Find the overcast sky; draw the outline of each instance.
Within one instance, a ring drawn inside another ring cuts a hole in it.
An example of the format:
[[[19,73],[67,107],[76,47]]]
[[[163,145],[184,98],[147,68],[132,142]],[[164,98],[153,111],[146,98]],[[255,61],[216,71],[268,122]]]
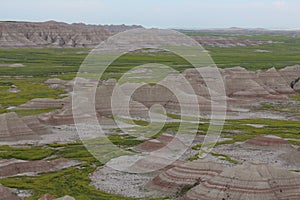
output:
[[[0,5],[0,20],[31,21],[44,21],[53,20],[71,23],[76,22],[81,22],[93,24],[138,24],[147,27],[170,28],[213,28],[236,27],[245,27],[254,28],[258,27],[265,28],[300,28],[300,0],[199,0],[6,0],[1,0]]]

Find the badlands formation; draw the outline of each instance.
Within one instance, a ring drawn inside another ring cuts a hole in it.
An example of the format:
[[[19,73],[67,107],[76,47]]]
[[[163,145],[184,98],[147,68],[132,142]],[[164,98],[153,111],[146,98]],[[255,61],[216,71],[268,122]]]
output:
[[[204,80],[215,81],[214,74],[210,74],[210,67],[185,70],[182,74],[193,88],[192,92],[186,88],[184,82],[176,75],[167,76],[166,79],[176,81],[177,91],[183,98],[180,102],[172,91],[161,85],[142,85],[130,96],[130,87],[121,87],[119,100],[112,106],[112,96],[115,88],[118,84],[116,80],[88,80],[84,82],[87,92],[82,98],[82,103],[89,103],[89,86],[96,82],[100,85],[96,88],[95,101],[95,116],[105,130],[109,130],[108,137],[118,135],[117,143],[120,147],[124,136],[130,138],[129,134],[118,134],[123,131],[113,120],[112,116],[117,110],[125,130],[132,131],[134,140],[129,143],[125,153],[109,152],[116,155],[115,161],[124,161],[132,155],[151,155],[145,159],[140,159],[130,169],[132,173],[119,172],[108,165],[98,167],[95,171],[90,173],[91,185],[100,190],[110,193],[139,198],[170,196],[170,198],[187,200],[192,199],[240,200],[273,199],[280,200],[291,199],[300,200],[300,148],[293,144],[300,141],[296,138],[289,139],[279,138],[278,134],[285,135],[284,131],[257,135],[257,129],[269,128],[273,125],[245,124],[240,125],[256,131],[251,132],[253,137],[230,143],[232,138],[220,137],[219,141],[223,144],[215,146],[212,153],[203,159],[199,158],[197,146],[205,140],[201,130],[196,130],[197,136],[192,144],[194,148],[186,146],[184,139],[175,137],[176,126],[160,135],[148,135],[139,129],[138,124],[148,122],[152,114],[162,115],[151,108],[159,103],[168,114],[166,121],[175,124],[181,122],[177,117],[182,107],[192,112],[196,105],[200,108],[202,118],[208,120],[212,112],[218,113],[225,109],[227,113],[227,119],[248,119],[267,118],[299,121],[299,102],[292,97],[300,93],[300,65],[295,65],[278,70],[274,68],[264,71],[249,71],[241,67],[219,69],[226,92],[220,99],[212,99],[211,94],[218,94],[218,88],[208,88],[209,83]],[[66,81],[55,78],[46,81],[45,85],[55,89],[64,89],[69,95],[62,99],[37,98],[18,106],[9,111],[21,111],[33,109],[57,109],[51,112],[37,116],[21,117],[14,112],[10,112],[0,115],[0,143],[15,145],[47,145],[58,142],[58,146],[80,141],[80,137],[76,134],[75,120],[73,115],[77,105],[72,105],[73,86],[76,80]],[[0,22],[0,47],[92,47],[108,37],[121,31],[138,27],[116,26],[99,26],[79,24],[66,24],[51,21],[43,23],[9,22]],[[58,171],[73,166],[77,166],[78,162],[68,159],[50,157],[42,160],[28,161],[17,159],[4,159],[0,161],[0,177],[7,177],[23,175],[36,175],[40,173]],[[227,47],[266,44],[259,41],[232,41],[215,38],[196,38],[198,42],[206,45]],[[171,151],[168,145],[171,141],[175,146],[188,148],[186,153],[168,166],[164,166],[166,160],[152,153],[163,149]],[[0,199],[19,199],[12,190],[0,185]],[[86,132],[93,139],[99,136],[96,127],[85,126]],[[130,118],[136,120],[137,124],[131,124],[128,118],[122,118],[127,112],[123,99],[128,99]],[[83,110],[79,118],[84,121],[88,121],[94,117]],[[161,166],[159,171],[141,174],[133,172],[150,170]],[[245,130],[225,130],[242,137]],[[47,194],[40,199],[55,199]],[[187,138],[192,137],[188,129],[185,134]],[[194,116],[190,115],[183,118],[187,121]],[[10,92],[18,92],[17,88],[11,88]],[[226,105],[222,104],[221,98],[226,99]],[[143,135],[134,135],[138,132],[143,132]],[[74,199],[68,196],[60,199]],[[198,127],[206,126],[205,122]],[[100,143],[99,148],[106,145]],[[206,74],[205,79],[200,73]],[[133,88],[139,84],[132,84]],[[269,106],[273,109],[265,110]],[[230,127],[230,123],[224,127]],[[213,102],[215,106],[212,111]]]
[[[78,23],[76,24],[69,24],[61,22],[50,21],[46,22],[0,22],[0,47],[4,48],[13,47],[20,47],[18,48],[27,47],[94,47],[107,38],[112,35],[126,30],[137,28],[142,28],[139,26],[127,26],[123,25],[119,26],[115,26],[87,25]]]
[[[259,117],[263,115],[262,111],[252,108],[259,108],[263,103],[272,102],[287,102],[294,101],[289,97],[300,92],[300,82],[297,82],[292,89],[291,84],[297,79],[300,74],[300,66],[293,66],[278,70],[273,68],[266,71],[248,71],[241,67],[230,68],[226,69],[220,69],[226,89],[227,113],[227,118],[250,118]],[[208,116],[211,111],[211,106],[210,93],[215,91],[208,89],[204,80],[195,69],[188,69],[182,72],[193,88],[197,97],[198,101],[192,102],[187,98],[187,102],[179,102],[174,95],[168,89],[163,86],[158,85],[152,86],[142,86],[135,91],[130,101],[130,115],[142,117],[147,116],[148,109],[154,104],[159,104],[163,106],[171,112],[179,112],[180,106],[184,106],[193,103],[198,105],[203,116]],[[50,100],[44,99],[50,103],[48,104],[53,106],[65,104],[63,108],[54,112],[45,114],[38,118],[44,123],[53,125],[70,124],[74,123],[70,99],[58,100]],[[106,117],[112,115],[111,98],[116,83],[113,79],[106,81],[102,81],[97,89],[96,96],[96,110],[99,117]],[[42,100],[33,100],[20,107],[42,107]],[[276,116],[274,113],[269,113],[268,117],[281,118],[298,118],[295,116],[291,116],[287,113]],[[122,113],[123,106],[122,102],[115,109]],[[186,97],[190,94],[185,93],[185,88],[178,88]],[[203,68],[202,70],[209,70],[209,68]],[[62,83],[58,86],[63,87],[64,84]],[[126,96],[126,89],[123,94]],[[217,108],[219,102],[216,102]]]
[[[202,200],[237,199],[258,200],[256,199],[277,200],[294,200],[299,199],[300,181],[300,175],[284,170],[261,164],[255,165],[243,165],[225,169],[223,172],[191,189],[182,199],[185,200]]]
[[[300,199],[300,176],[296,171],[300,170],[300,159],[299,149],[287,140],[273,135],[260,135],[245,141],[215,146],[213,153],[217,155],[226,155],[236,162],[231,163],[210,155],[202,160],[187,161],[188,156],[184,156],[169,166],[164,167],[165,160],[159,157],[151,156],[147,159],[141,159],[131,168],[132,172],[147,170],[162,166],[161,170],[146,174],[140,174],[120,172],[107,166],[99,167],[90,177],[95,188],[111,193],[140,198],[168,196],[185,200],[196,199],[223,199],[228,200],[251,199]],[[260,109],[264,103],[289,103],[292,109],[299,104],[291,97],[300,91],[299,78],[300,66],[293,66],[278,70],[273,68],[266,71],[248,71],[241,67],[229,68],[220,70],[226,88],[227,114],[228,118],[237,119],[257,118],[258,117],[297,120],[297,115],[292,115],[288,112],[266,111]],[[36,117],[19,117],[14,113],[1,114],[1,139],[12,142],[26,143],[47,138],[58,134],[66,139],[55,141],[64,143],[79,140],[78,136],[69,141],[71,132],[75,132],[71,98],[57,99],[34,99],[14,109],[50,108],[62,107],[55,111],[40,115]],[[154,104],[162,104],[169,113],[178,113],[181,105],[176,98],[169,90],[159,85],[154,86],[143,86],[136,90],[129,102],[130,113],[133,118],[147,120],[149,108]],[[6,160],[0,166],[1,171],[0,176],[11,176],[23,174],[39,173],[62,169],[77,164],[69,160],[37,161]],[[111,97],[114,89],[117,84],[115,80],[100,81],[96,94],[96,115],[101,124],[107,124],[103,127],[115,132],[117,127],[110,118],[113,113],[111,103]],[[198,102],[194,102],[201,108],[202,117],[208,117],[211,111],[209,90],[203,79],[195,69],[188,69],[182,73],[190,83],[198,96]],[[132,147],[130,151],[143,154],[150,154],[163,148],[168,148],[168,143],[171,141],[178,146],[184,146],[184,142],[175,137],[170,132],[151,139],[140,137],[143,142]],[[62,81],[58,79],[50,79],[44,83],[50,87],[64,89],[71,93],[71,87],[74,81]],[[204,138],[200,135],[195,141],[194,145],[202,143]],[[124,108],[121,104],[116,104],[118,110],[122,113]],[[195,149],[188,149],[186,154],[196,154]],[[89,120],[91,116],[83,115],[82,119]],[[184,87],[178,89],[185,95]],[[254,127],[264,129],[264,126],[255,125]],[[127,95],[128,91],[124,89],[122,95]],[[171,122],[176,122],[176,119],[167,119]],[[127,127],[135,127],[127,123]],[[200,70],[209,70],[209,68],[204,68]],[[88,86],[91,82],[84,83]],[[89,129],[92,135],[93,129]],[[7,170],[8,167],[15,170]],[[245,124],[250,127],[254,125]]]
[[[95,47],[110,36],[127,30],[141,28],[143,26],[131,25],[133,26],[119,25],[89,25],[81,23],[77,23],[69,24],[61,22],[52,21],[44,22],[19,22],[10,21],[6,22],[0,22],[0,47],[4,48],[11,47],[51,47]],[[263,41],[241,40],[237,40],[220,37],[211,36],[207,37],[197,36],[191,36],[203,46],[221,47],[249,46],[278,43],[275,41]],[[262,49],[261,52],[265,52]]]

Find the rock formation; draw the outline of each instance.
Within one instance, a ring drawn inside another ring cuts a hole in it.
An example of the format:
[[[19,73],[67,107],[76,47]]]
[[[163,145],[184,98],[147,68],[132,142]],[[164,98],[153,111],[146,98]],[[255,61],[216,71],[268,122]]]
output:
[[[7,91],[7,92],[12,93],[17,93],[22,92],[18,89],[17,88],[15,85],[11,85],[11,86]]]
[[[286,81],[278,72],[275,68],[272,68],[266,71],[257,72],[258,78],[257,77],[257,82],[261,85],[270,93],[274,95],[283,94],[295,94],[295,92]]]
[[[58,89],[62,89],[68,91],[72,91],[73,89],[73,81],[67,81],[56,78],[51,78],[44,82],[44,84],[50,87],[51,88]]]
[[[289,142],[279,137],[273,136],[259,136],[257,137],[256,137],[246,141],[244,144],[247,146],[259,148],[276,149],[293,149],[292,145],[289,144]]]
[[[142,28],[139,26],[127,26],[123,25],[119,26],[106,26],[96,25],[74,24],[69,24],[61,22],[50,21],[46,22],[0,22],[0,47],[4,48],[19,47],[93,47],[99,44],[110,36],[119,32],[134,28]]]
[[[196,184],[207,180],[217,175],[223,171],[225,167],[220,164],[210,161],[206,162],[200,161],[194,161],[192,162],[187,162],[181,165],[172,168],[160,174],[154,178],[151,182],[147,184],[147,189],[149,188],[164,192],[168,194],[174,194],[178,193],[183,186],[192,186]]]
[[[206,181],[191,189],[182,199],[185,200],[218,200],[222,199],[227,200],[238,200],[242,199],[253,200],[263,199],[268,200],[295,200],[300,199],[300,175],[283,169],[275,168],[267,165],[259,164],[251,165],[243,165],[225,169],[222,173]]]
[[[202,45],[204,46],[219,47],[229,47],[246,46],[250,46],[259,45],[276,43],[276,41],[262,41],[246,40],[230,39],[221,37],[209,36],[192,36],[194,39]],[[264,52],[266,51],[262,51],[260,52]]]
[[[251,72],[246,70],[246,69],[240,67],[236,67],[234,68],[230,68],[223,70],[223,74],[227,96],[231,97],[240,98],[264,98],[269,96],[270,94],[269,92],[265,90],[265,88],[255,81],[256,76],[255,72]]]
[[[118,85],[119,89],[117,93],[118,97],[112,101],[112,96],[117,84],[115,80],[101,81],[95,95],[96,105],[96,111],[99,116],[111,116],[113,113],[122,116],[128,116],[126,107],[129,107],[129,113],[134,116],[141,117],[148,117],[149,110],[154,104],[159,104],[170,112],[176,112],[181,109],[195,111],[195,106],[199,106],[201,112],[207,114],[211,112],[212,103],[214,106],[215,111],[227,109],[228,113],[241,112],[259,106],[266,101],[285,101],[289,99],[289,95],[294,95],[297,91],[291,87],[289,82],[300,75],[297,74],[299,67],[295,66],[280,70],[277,70],[273,68],[266,71],[248,71],[242,67],[238,67],[223,69],[218,69],[224,81],[226,92],[227,108],[221,102],[211,101],[211,94],[218,96],[219,93],[213,88],[208,89],[205,79],[214,82],[216,74],[210,73],[210,67],[205,67],[198,70],[194,69],[188,69],[183,72],[183,76],[188,80],[194,91],[187,89],[182,79],[174,75],[166,76],[166,82],[175,80],[177,90],[175,97],[174,92],[163,86],[158,84],[153,86],[147,85],[140,86],[136,84],[122,86]],[[50,107],[65,103],[64,109],[41,116],[40,120],[50,125],[70,124],[74,123],[70,99],[65,100],[47,100],[35,99],[19,107],[45,107],[48,103]],[[67,82],[59,79],[49,79],[45,84],[61,88],[68,87],[71,92],[74,81]],[[82,101],[89,103],[90,93],[88,90],[90,84],[95,84],[93,80],[79,81],[87,90],[86,95],[83,95]],[[87,118],[89,114],[82,112],[83,118]],[[136,87],[134,94],[130,93],[131,89]],[[179,101],[178,96],[184,97]],[[129,105],[124,106],[128,103],[125,99],[129,101]],[[197,96],[192,96],[194,92]],[[203,74],[206,76],[204,80]]]
[[[0,200],[18,200],[21,199],[8,188],[0,184]]]
[[[66,105],[68,106],[64,106],[62,109],[41,115],[38,117],[41,122],[45,124],[52,125],[59,125],[70,124],[74,124],[74,120],[73,116],[72,107],[71,105]]]
[[[156,139],[152,139],[144,142],[140,144],[135,147],[134,146],[134,150],[144,152],[150,152],[158,150],[165,147],[170,142],[174,139],[174,136],[165,134],[163,134]],[[176,142],[180,142],[181,141],[177,141],[179,140],[175,138]]]
[[[69,98],[62,99],[58,99],[42,98],[35,98],[37,99],[33,99],[17,107],[19,109],[36,109],[53,108],[57,108],[61,107],[70,102]]]
[[[0,115],[0,136],[1,140],[5,140],[10,141],[8,140],[27,139],[38,139],[40,135],[44,134],[49,133],[46,128],[41,125],[40,123],[35,117],[19,118],[17,114],[12,112],[11,113],[7,113],[3,114]]]
[[[299,77],[300,79],[300,65],[294,65],[296,66],[292,66],[281,69],[278,71],[281,76],[286,80],[287,84],[290,84],[288,85],[292,86],[291,83],[298,79]],[[297,92],[300,92],[299,84],[299,80],[296,84],[298,85],[294,85],[294,90],[295,88]]]
[[[5,160],[6,162],[2,161],[0,165],[0,177],[7,177],[26,174],[31,174],[29,175],[36,174],[46,172],[51,172],[60,170],[69,167],[73,166],[78,164],[78,162],[62,158],[57,159],[49,161],[44,160],[30,161],[24,161],[12,159],[13,160]]]
[[[28,117],[23,117],[22,119],[27,126],[38,135],[42,135],[51,134],[51,132],[46,126],[42,124],[38,118],[33,116],[26,116]]]

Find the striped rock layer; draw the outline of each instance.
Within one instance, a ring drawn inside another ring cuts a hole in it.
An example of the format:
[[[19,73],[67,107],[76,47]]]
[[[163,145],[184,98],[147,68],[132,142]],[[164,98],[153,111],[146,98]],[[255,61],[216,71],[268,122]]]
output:
[[[273,68],[266,71],[248,71],[241,67],[236,67],[218,70],[224,82],[225,92],[223,95],[227,102],[227,108],[222,100],[217,100],[220,98],[215,98],[211,101],[212,97],[221,95],[219,88],[208,88],[208,82],[211,86],[216,80],[216,71],[213,71],[211,67],[204,67],[200,69],[187,69],[182,74],[186,80],[181,77],[173,75],[167,76],[165,82],[176,84],[176,92],[172,91],[166,87],[157,84],[153,86],[147,85],[143,85],[136,88],[136,84],[120,87],[117,93],[117,98],[112,99],[113,94],[117,84],[114,79],[100,82],[95,94],[91,94],[89,90],[89,86],[94,84],[95,80],[83,80],[79,81],[87,91],[86,95],[82,95],[82,100],[83,104],[90,105],[90,100],[95,95],[95,106],[96,114],[100,116],[128,116],[128,109],[131,116],[148,117],[149,109],[154,105],[162,105],[167,111],[176,112],[183,110],[198,114],[194,108],[199,108],[201,114],[209,114],[212,110],[212,104],[216,113],[225,111],[234,112],[236,111],[241,112],[242,108],[248,110],[266,100],[288,100],[288,96],[296,94],[297,91],[290,84],[300,77],[300,65],[289,67],[279,70]],[[41,120],[46,123],[51,125],[72,124],[74,123],[71,105],[65,105],[64,109],[41,116]],[[52,79],[45,83],[49,85],[64,85],[60,79]],[[31,106],[32,103],[41,106],[45,106],[42,101],[33,100],[22,106]],[[85,109],[80,108],[79,113],[82,112],[82,118],[86,118],[90,113],[85,113]],[[193,90],[187,88],[186,83],[187,81]],[[177,96],[183,97],[180,101]],[[129,102],[124,100],[130,98]],[[134,93],[130,92],[135,88]],[[56,105],[57,102],[51,102]]]
[[[279,137],[273,136],[260,136],[256,137],[246,141],[244,144],[245,144],[248,146],[258,147],[267,148],[277,148],[275,149],[282,148],[291,149],[293,148],[292,145],[289,144],[289,142]]]
[[[300,175],[287,170],[275,168],[267,165],[259,164],[255,165],[242,165],[226,169],[220,174],[205,182],[201,183],[186,193],[182,200],[240,200],[248,200],[300,200]]]
[[[36,109],[53,108],[58,108],[63,106],[70,100],[64,99],[58,99],[40,98],[36,98],[38,99],[33,99],[22,105],[18,106],[18,109]]]
[[[40,138],[40,135],[50,133],[40,122],[37,118],[33,117],[29,117],[21,118],[15,113],[11,112],[11,113],[0,114],[0,139],[2,140],[9,141],[19,139],[36,139]]]
[[[49,161],[42,160],[32,161],[12,160],[8,160],[0,162],[0,177],[8,177],[17,175],[22,174],[35,174],[44,172],[55,171],[65,168],[66,166],[69,167],[74,165],[78,163],[75,162],[67,159],[61,158],[58,159]]]
[[[208,162],[198,161],[191,162],[187,162],[181,165],[172,168],[160,174],[153,179],[148,185],[148,187],[164,192],[171,194],[174,194],[180,191],[183,186],[191,186],[198,183],[209,179],[221,173],[224,168],[221,164],[209,161]]]

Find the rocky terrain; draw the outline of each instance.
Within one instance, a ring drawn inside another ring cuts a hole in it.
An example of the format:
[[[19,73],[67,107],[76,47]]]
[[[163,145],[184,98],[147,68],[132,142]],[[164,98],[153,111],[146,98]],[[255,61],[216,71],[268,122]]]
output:
[[[61,22],[51,21],[46,22],[0,22],[0,48],[13,48],[20,47],[24,48],[35,47],[94,47],[104,40],[113,35],[131,29],[142,28],[142,26],[134,25],[130,26],[124,25],[92,25],[81,23],[77,23],[69,24]],[[230,38],[208,36],[204,37],[200,36],[192,36],[192,38],[199,42],[202,46],[219,47],[251,46],[258,45],[279,43],[276,41],[265,41],[241,40]]]
[[[227,101],[227,117],[232,118],[250,118],[259,117],[264,114],[259,110],[253,110],[254,107],[259,108],[264,103],[268,103],[280,101],[284,103],[289,101],[291,95],[296,95],[300,90],[300,82],[298,82],[291,87],[291,83],[297,79],[300,73],[300,66],[293,66],[278,70],[273,68],[266,71],[247,71],[246,69],[239,67],[224,69],[219,69],[223,77],[226,89]],[[132,115],[141,116],[146,116],[147,111],[155,102],[163,105],[172,112],[177,112],[180,108],[178,100],[172,96],[168,90],[161,86],[157,85],[152,87],[144,86],[135,91],[130,104],[130,111]],[[194,102],[199,105],[204,117],[211,112],[210,94],[205,82],[194,69],[189,69],[182,73],[190,82],[198,96],[198,102]],[[102,82],[96,93],[102,96],[96,96],[97,103],[96,108],[99,117],[112,115],[111,104],[111,98],[113,89],[116,83],[112,80]],[[65,106],[60,110],[40,116],[39,119],[44,123],[53,125],[70,124],[74,123],[72,112],[72,108],[70,102],[64,102]],[[22,106],[41,107],[40,100],[33,100]],[[286,118],[290,115],[288,113],[280,113],[277,117],[273,115],[273,118]],[[122,110],[122,102],[119,108],[114,108],[121,112]],[[69,84],[61,82],[60,87]],[[53,104],[50,100],[44,100],[49,101],[49,105]],[[209,68],[204,68],[201,70],[209,70]],[[293,109],[293,103],[289,106]],[[185,93],[183,87],[181,92]],[[272,117],[271,113],[268,117]],[[155,143],[159,146],[161,144]]]
[[[176,129],[170,129],[155,137],[140,134],[141,130],[136,124],[132,124],[124,119],[122,123],[123,127],[116,125],[111,118],[112,113],[111,96],[116,85],[116,80],[100,81],[96,93],[96,112],[97,118],[105,130],[115,137],[120,133],[119,129],[128,130],[132,137],[122,133],[117,137],[132,138],[136,143],[127,149],[135,155],[151,155],[140,159],[127,169],[132,173],[121,172],[113,168],[121,163],[125,166],[132,155],[116,155],[106,165],[98,167],[90,176],[92,186],[106,192],[131,197],[156,197],[169,196],[175,199],[231,199],[236,200],[241,198],[252,199],[299,199],[300,181],[298,172],[300,169],[299,150],[297,137],[288,132],[286,138],[276,136],[292,129],[296,134],[297,128],[287,129],[292,125],[267,125],[269,118],[287,120],[297,122],[300,110],[294,110],[299,107],[299,102],[292,98],[300,91],[299,78],[300,66],[296,65],[278,70],[272,68],[268,70],[249,71],[241,67],[219,69],[226,88],[227,112],[227,118],[237,120],[250,120],[250,122],[243,122],[236,127],[233,126],[236,121],[231,121],[224,126],[224,134],[218,141],[219,143],[205,159],[200,158],[199,146],[204,139],[201,126],[206,126],[207,122],[201,123],[196,137],[190,147],[186,146],[186,141],[194,134],[187,129],[183,137],[176,137],[174,133]],[[82,140],[76,133],[74,122],[71,97],[74,80],[64,81],[56,78],[47,80],[44,84],[48,87],[62,89],[69,93],[69,97],[57,100],[46,98],[34,99],[15,108],[13,111],[62,107],[54,111],[37,116],[19,117],[14,111],[0,115],[0,132],[1,144],[17,145],[49,145],[55,143],[59,147],[55,151],[66,148],[68,144]],[[167,89],[159,85],[139,87],[133,94],[129,105],[131,117],[145,123],[149,120],[149,109],[154,104],[162,104],[168,113],[172,113],[165,122],[169,125],[181,122],[176,116],[180,108],[179,102]],[[29,161],[18,159],[1,159],[0,164],[0,177],[7,177],[24,175],[29,176],[57,171],[77,165],[81,162],[63,158],[53,159],[49,157],[43,160]],[[193,103],[200,105],[202,118],[208,118],[211,112],[210,105],[211,100],[208,88],[199,72],[194,69],[187,69],[182,73],[189,81],[198,97],[198,101],[192,101],[183,102],[184,106]],[[184,147],[188,150],[176,161],[169,160],[152,153],[160,150],[173,151],[180,147]],[[88,123],[83,126],[87,138],[97,138],[97,128]],[[15,198],[13,191],[3,188],[2,193],[6,195],[14,195],[10,198]],[[81,83],[87,88],[96,80],[86,80]],[[120,101],[116,106],[121,114],[125,110]],[[83,112],[82,119],[88,122],[92,117]],[[177,87],[185,96],[190,97],[184,87]],[[263,110],[266,102],[273,105],[268,111]],[[129,87],[124,87],[122,95],[127,96]],[[277,127],[280,132],[270,132],[275,135],[265,134]],[[138,174],[134,172],[147,172],[157,168],[160,170],[154,172]],[[193,117],[184,119],[189,123],[193,123]],[[55,199],[46,195],[40,199]],[[263,118],[262,123],[256,122],[257,118]],[[209,67],[200,70],[209,71]],[[280,106],[285,105],[282,112]],[[175,147],[169,146],[171,141]],[[104,156],[110,154],[110,149]],[[245,132],[247,137],[242,138]],[[2,153],[9,152],[4,149]],[[106,144],[101,144],[103,149]],[[174,79],[174,75],[168,78]]]
[[[205,36],[193,36],[193,40],[194,39],[202,45],[204,46],[215,47],[236,47],[241,46],[239,47],[248,46],[255,46],[267,44],[271,44],[278,43],[277,41],[261,41],[245,40],[241,40],[230,38],[219,37],[209,36],[203,37]],[[261,51],[262,53],[265,51]]]
[[[106,39],[110,36],[117,33],[134,28],[140,28],[140,26],[128,26],[122,25],[118,26],[108,25],[104,26],[98,25],[87,25],[79,23],[75,24],[69,24],[61,22],[50,21],[46,22],[0,22],[0,48],[7,48],[16,47],[20,48],[37,47],[93,47],[97,45],[102,41]]]
[[[299,174],[296,174],[289,171],[271,167],[267,165],[258,164],[256,165],[243,165],[225,169],[223,172],[209,180],[204,182],[193,188],[181,199],[186,200],[196,200],[201,199],[205,200],[230,199],[247,199],[251,200],[260,199],[279,200],[290,199],[299,199],[298,191],[300,187],[300,178]]]
[[[9,77],[1,76],[0,86],[3,93],[0,118],[0,199],[38,199],[42,200],[83,199],[126,199],[137,198],[180,199],[184,200],[197,199],[236,200],[245,199],[300,200],[300,139],[299,135],[300,103],[300,66],[292,62],[288,63],[293,66],[270,68],[266,70],[257,70],[257,66],[246,68],[239,66],[227,68],[219,68],[213,73],[212,67],[188,68],[181,70],[183,66],[178,58],[171,56],[171,62],[179,69],[180,73],[167,73],[162,83],[168,83],[175,93],[163,84],[154,84],[157,77],[164,75],[162,65],[141,69],[131,70],[126,78],[131,83],[122,85],[122,79],[115,79],[122,71],[121,66],[131,65],[136,56],[147,54],[156,61],[165,52],[155,50],[155,44],[152,50],[142,49],[136,54],[126,55],[124,63],[114,66],[117,72],[111,72],[107,78],[99,81],[95,78],[87,79],[88,73],[84,71],[78,75],[84,75],[74,79],[74,69],[69,71],[64,69],[74,65],[72,61],[74,54],[79,55],[78,62],[85,56],[80,49],[71,49],[70,56],[52,65],[46,55],[45,62],[41,62],[39,49],[18,49],[17,56],[26,50],[28,58],[33,54],[32,61],[39,60],[40,64],[35,67],[35,62],[26,63],[22,57],[15,62],[10,54],[11,49],[3,49],[7,58],[0,66],[5,71],[12,70]],[[51,21],[42,23],[12,22],[0,22],[0,48],[59,47],[93,47],[112,35],[138,26],[111,26],[72,24]],[[274,40],[262,40],[240,39],[213,35],[215,36],[192,36],[201,44],[212,50],[220,49],[224,50],[246,47],[254,54],[264,55],[274,53],[259,46],[282,45]],[[136,39],[138,44],[143,44],[143,38],[132,38],[122,43],[114,45],[115,50],[126,50],[128,45],[134,49]],[[219,74],[225,89],[223,94],[219,87],[214,87],[217,80],[215,73]],[[76,92],[75,83],[79,84],[83,90],[78,99],[72,98]],[[50,63],[49,70],[36,75],[30,74]],[[58,49],[51,49],[52,59],[65,54],[65,49],[60,53],[52,55]],[[243,30],[234,30],[229,34],[248,34]],[[226,113],[224,125],[221,123],[222,113]],[[214,135],[219,129],[222,124],[221,136]],[[211,130],[214,141],[210,140],[208,132]],[[89,105],[93,105],[94,114],[90,112]],[[53,68],[59,68],[58,73],[52,73]],[[196,107],[200,109],[200,114],[194,112]],[[24,70],[19,76],[13,73]],[[106,53],[111,50],[99,49]],[[186,87],[187,81],[191,88]],[[206,148],[214,145],[213,149]],[[117,94],[117,98],[111,98]],[[215,118],[211,119],[213,113]]]
[[[42,160],[34,161],[28,161],[12,159],[6,160],[1,160],[0,165],[0,177],[9,177],[19,175],[36,175],[40,173],[47,172],[56,171],[73,166],[78,165],[79,163],[75,161],[70,160],[60,158],[62,159],[58,159],[49,161]]]

